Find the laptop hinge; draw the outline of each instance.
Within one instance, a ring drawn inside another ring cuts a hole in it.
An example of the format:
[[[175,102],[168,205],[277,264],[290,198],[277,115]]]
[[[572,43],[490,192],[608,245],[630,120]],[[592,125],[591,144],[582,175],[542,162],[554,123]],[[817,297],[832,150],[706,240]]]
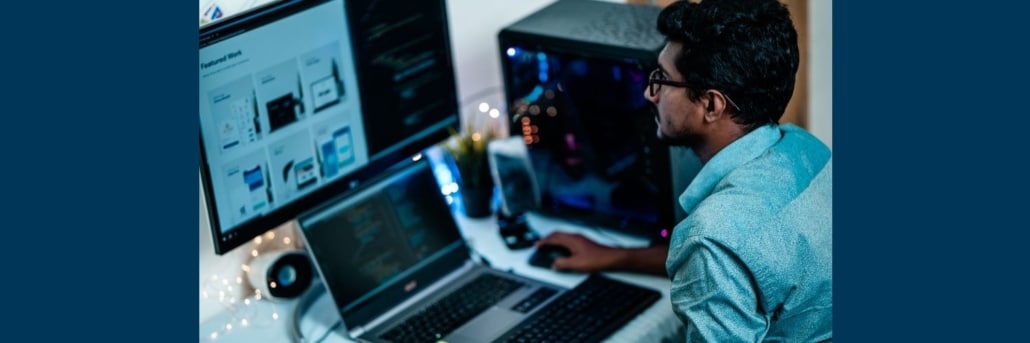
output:
[[[473,268],[482,267],[471,260],[467,260],[462,267],[450,273],[419,292],[419,294],[409,299],[394,307],[390,310],[374,318],[362,326],[357,326],[353,329],[351,329],[352,337],[357,338],[366,332],[373,329],[401,313],[406,311],[412,306],[423,300],[427,297],[436,293],[442,288],[451,285],[459,278],[472,271]]]

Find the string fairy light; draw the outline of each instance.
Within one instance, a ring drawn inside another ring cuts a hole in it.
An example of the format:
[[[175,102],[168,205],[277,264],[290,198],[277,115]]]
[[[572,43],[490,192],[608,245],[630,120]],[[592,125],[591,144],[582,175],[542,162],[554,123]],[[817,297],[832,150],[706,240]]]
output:
[[[270,299],[263,296],[259,290],[255,289],[253,293],[247,292],[240,294],[234,292],[243,291],[242,278],[237,277],[238,284],[234,285],[225,278],[218,276],[206,279],[200,293],[201,302],[214,302],[223,308],[226,318],[213,326],[214,330],[205,333],[200,336],[201,341],[218,341],[233,332],[258,327],[267,327],[279,319],[278,311],[267,306],[273,306]],[[217,294],[217,299],[213,295]]]
[[[221,340],[232,332],[273,325],[280,317],[271,302],[273,299],[266,297],[258,288],[250,292],[249,283],[244,283],[245,275],[251,272],[251,266],[247,262],[239,264],[239,269],[234,271],[238,275],[223,275],[215,273],[201,279],[202,285],[199,296],[202,303],[210,302],[223,309],[225,320],[219,319],[212,331],[201,333],[200,341],[214,341]],[[276,232],[269,231],[263,235],[258,236],[252,240],[247,255],[252,258],[256,258],[266,251],[271,251],[286,246],[291,246],[294,241],[290,235],[279,235],[280,240],[276,240]]]

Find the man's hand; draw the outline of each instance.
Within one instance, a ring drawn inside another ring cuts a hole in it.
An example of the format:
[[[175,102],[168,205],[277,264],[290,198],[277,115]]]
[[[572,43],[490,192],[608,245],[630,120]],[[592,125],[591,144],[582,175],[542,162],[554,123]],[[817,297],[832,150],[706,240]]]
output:
[[[570,256],[556,258],[552,266],[553,269],[563,271],[594,272],[619,270],[646,273],[661,276],[667,276],[665,268],[665,261],[668,254],[668,245],[660,245],[638,248],[624,248],[612,247],[599,244],[579,234],[555,232],[540,240],[534,245],[538,247],[545,244],[563,246],[569,250]]]
[[[620,259],[624,253],[624,249],[617,248],[601,245],[581,235],[559,232],[555,232],[536,242],[536,246],[547,245],[558,245],[567,248],[571,256],[555,258],[552,268],[557,270],[566,271],[592,272],[617,269]]]

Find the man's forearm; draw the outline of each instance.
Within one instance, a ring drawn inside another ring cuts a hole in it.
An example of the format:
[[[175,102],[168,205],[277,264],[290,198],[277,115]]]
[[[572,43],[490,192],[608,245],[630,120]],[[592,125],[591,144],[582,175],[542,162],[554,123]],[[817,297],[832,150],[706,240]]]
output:
[[[668,246],[664,245],[658,245],[644,248],[623,248],[618,251],[619,257],[615,265],[615,269],[639,272],[668,277],[666,270],[665,264],[668,253]]]

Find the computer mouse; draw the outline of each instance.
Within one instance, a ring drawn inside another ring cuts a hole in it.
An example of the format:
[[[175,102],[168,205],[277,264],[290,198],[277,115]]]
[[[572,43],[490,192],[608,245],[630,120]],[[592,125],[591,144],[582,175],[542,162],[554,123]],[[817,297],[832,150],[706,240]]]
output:
[[[555,259],[559,257],[567,257],[571,255],[571,253],[566,247],[559,245],[554,245],[546,244],[538,247],[530,257],[529,264],[538,267],[550,269],[552,266]]]

